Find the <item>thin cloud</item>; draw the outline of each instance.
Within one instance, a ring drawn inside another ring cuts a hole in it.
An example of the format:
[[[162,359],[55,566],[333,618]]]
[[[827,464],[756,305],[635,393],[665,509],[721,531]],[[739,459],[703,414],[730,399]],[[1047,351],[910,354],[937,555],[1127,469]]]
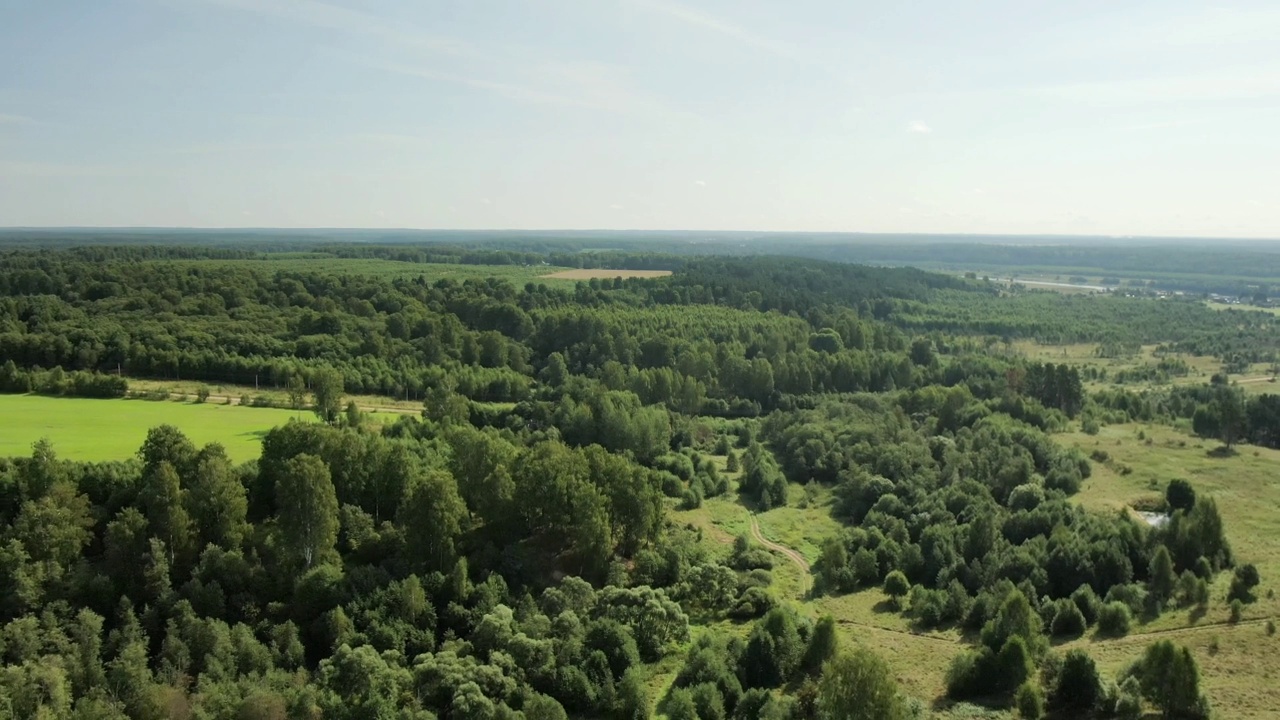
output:
[[[571,107],[598,109],[607,109],[584,100],[546,92],[529,86],[474,77],[391,63],[368,63],[371,67],[407,76],[450,83],[487,91],[508,99],[523,102]]]
[[[706,181],[702,180],[697,180],[693,183],[700,187],[706,187],[707,185]]]
[[[150,169],[130,166],[97,165],[48,162],[0,162],[0,176],[7,177],[50,178],[91,177],[155,176],[163,174]]]
[[[645,115],[673,119],[696,120],[698,116],[670,108],[656,98],[632,91],[627,88],[615,68],[593,63],[544,63],[525,70],[526,79],[511,81],[491,79],[474,75],[440,71],[432,68],[363,59],[358,61],[369,67],[406,76],[458,85],[484,91],[512,101],[534,104],[593,110],[630,116]]]
[[[480,53],[466,43],[453,38],[433,34],[398,21],[394,23],[364,12],[318,0],[193,0],[201,3],[235,9],[300,24],[348,33],[367,36],[402,45],[458,57],[480,57]]]
[[[799,55],[792,47],[759,35],[734,24],[701,11],[682,5],[661,0],[629,0],[629,4],[654,13],[661,14],[693,26],[731,38],[749,46],[783,57],[795,58]]]
[[[0,113],[0,125],[16,125],[35,124],[35,119],[26,116],[15,114]]]
[[[923,134],[928,134],[932,132],[932,128],[923,122],[921,121],[913,121],[908,126],[908,131],[912,133]]]

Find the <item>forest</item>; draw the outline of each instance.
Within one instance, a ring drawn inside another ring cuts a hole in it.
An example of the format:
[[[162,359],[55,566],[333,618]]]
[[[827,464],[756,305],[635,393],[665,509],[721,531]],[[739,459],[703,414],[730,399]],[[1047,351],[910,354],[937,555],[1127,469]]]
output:
[[[412,266],[406,277],[248,268],[236,262],[277,252],[271,245],[109,243],[0,250],[0,392],[119,399],[135,381],[182,380],[285,388],[316,415],[266,432],[258,459],[234,465],[217,442],[198,447],[173,425],[151,428],[135,456],[99,464],[64,460],[50,441],[0,463],[0,717],[85,718],[669,718],[683,720],[924,717],[960,702],[1031,717],[1210,717],[1195,656],[1169,639],[1154,643],[1118,677],[1101,672],[1087,651],[1055,647],[1090,632],[1121,638],[1136,624],[1209,603],[1209,586],[1222,578],[1236,606],[1255,602],[1261,579],[1253,558],[1236,556],[1214,497],[1181,480],[1161,488],[1169,522],[1154,527],[1127,513],[1096,513],[1073,501],[1099,459],[1054,437],[1074,425],[1166,416],[1224,444],[1280,445],[1280,402],[1271,394],[1248,398],[1222,383],[1153,392],[1087,392],[1079,368],[989,351],[1014,339],[1161,343],[1196,355],[1275,362],[1275,316],[1240,312],[1232,324],[1195,301],[1015,294],[961,277],[797,258],[646,253],[600,255],[445,245],[342,244],[322,238],[309,250],[343,258],[382,258]],[[828,490],[841,531],[825,540],[812,572],[814,598],[882,589],[917,630],[954,629],[965,637],[937,698],[908,695],[878,654],[840,638],[835,616],[814,617],[778,588],[773,554],[744,534],[720,552],[700,528],[674,521],[671,512],[730,497],[759,515],[784,506],[797,485]],[[512,283],[502,279],[431,279],[438,265],[542,264],[674,269],[670,278]],[[421,413],[373,423],[348,394],[420,401]]]

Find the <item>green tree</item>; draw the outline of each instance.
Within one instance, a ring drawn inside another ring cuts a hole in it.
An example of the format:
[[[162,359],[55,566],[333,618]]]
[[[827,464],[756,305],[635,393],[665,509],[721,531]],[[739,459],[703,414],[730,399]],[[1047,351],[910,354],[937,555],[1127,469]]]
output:
[[[197,455],[196,447],[182,432],[172,425],[160,425],[149,430],[146,438],[138,453],[143,462],[145,470],[153,469],[162,462],[168,462],[181,477],[189,472],[193,465]]]
[[[1014,706],[1018,711],[1019,717],[1025,720],[1040,720],[1045,714],[1045,699],[1043,691],[1034,681],[1029,680],[1018,687],[1014,697]]]
[[[1196,499],[1195,490],[1189,482],[1180,478],[1176,478],[1170,481],[1166,489],[1166,502],[1170,511],[1179,510],[1189,511],[1194,507]]]
[[[146,509],[146,517],[152,534],[164,542],[168,555],[168,564],[185,566],[194,550],[194,537],[193,526],[185,504],[185,494],[181,487],[178,472],[168,460],[161,460],[148,467],[143,481],[142,500]]]
[[[305,380],[300,373],[291,373],[286,383],[286,389],[289,399],[291,408],[295,410],[300,410],[305,406],[307,391]]]
[[[1161,710],[1162,717],[1171,720],[1178,718],[1208,718],[1207,702],[1200,693],[1199,686],[1200,677],[1197,664],[1188,648],[1176,646],[1169,640],[1160,640],[1148,647],[1143,656],[1125,674],[1136,677],[1143,697]]]
[[[320,458],[307,454],[300,454],[287,461],[276,484],[276,508],[282,540],[290,555],[306,569],[332,552],[336,543],[338,528],[338,502],[328,468]]]
[[[885,594],[889,596],[900,610],[902,606],[902,598],[906,596],[910,591],[910,585],[905,575],[899,570],[893,570],[885,578],[883,588]]]
[[[467,509],[459,496],[456,482],[447,472],[433,469],[410,481],[411,486],[398,514],[399,523],[404,528],[406,545],[409,556],[427,570],[443,572],[452,567],[456,559],[455,540],[461,532]]]
[[[207,446],[198,453],[185,497],[187,508],[199,540],[199,547],[213,544],[231,551],[239,547],[247,529],[247,495],[221,445],[215,443]]]
[[[818,620],[810,636],[806,650],[801,662],[801,667],[804,671],[815,675],[819,673],[827,662],[838,653],[838,635],[836,629],[836,620],[830,615],[824,615]]]
[[[906,707],[892,674],[885,662],[868,649],[860,648],[838,655],[825,666],[818,684],[817,715],[823,720],[904,720],[907,716]]]
[[[617,698],[618,709],[614,716],[619,720],[648,720],[652,715],[650,700],[643,670],[638,666],[627,669],[618,687]]]
[[[1074,716],[1088,715],[1099,703],[1102,696],[1102,687],[1094,661],[1085,651],[1073,648],[1065,655],[1058,677],[1058,681],[1051,700],[1052,707]]]
[[[328,424],[335,424],[341,412],[344,387],[344,380],[342,374],[335,369],[328,367],[322,367],[315,370],[311,376],[311,386],[314,399],[314,411],[321,420]]]
[[[1170,553],[1165,545],[1160,545],[1153,555],[1149,565],[1149,582],[1151,595],[1161,606],[1172,598],[1177,582],[1177,578]]]

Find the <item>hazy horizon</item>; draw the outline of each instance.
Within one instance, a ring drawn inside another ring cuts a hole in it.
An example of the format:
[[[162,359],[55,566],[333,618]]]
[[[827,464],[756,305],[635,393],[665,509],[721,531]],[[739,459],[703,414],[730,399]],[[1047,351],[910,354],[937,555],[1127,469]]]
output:
[[[1280,237],[1280,46],[1280,8],[1266,2],[1086,2],[1038,7],[1007,0],[964,5],[932,0],[907,6],[815,0],[781,4],[755,0],[533,0],[521,3],[492,0],[108,0],[91,4],[16,3],[0,8],[0,127],[0,226],[11,228],[375,229],[504,232],[746,232],[1268,240]]]

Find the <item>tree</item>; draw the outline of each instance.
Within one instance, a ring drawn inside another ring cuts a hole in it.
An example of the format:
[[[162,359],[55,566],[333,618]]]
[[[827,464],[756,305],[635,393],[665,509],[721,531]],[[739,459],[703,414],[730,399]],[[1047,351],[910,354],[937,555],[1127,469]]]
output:
[[[451,381],[442,381],[429,390],[424,401],[423,416],[443,425],[464,425],[468,423],[470,412],[470,402],[466,397],[455,392],[454,386]]]
[[[618,688],[617,699],[618,709],[616,714],[617,720],[648,720],[651,716],[651,705],[643,671],[638,667],[632,667],[626,671]]]
[[[311,385],[314,398],[314,411],[321,420],[328,424],[335,424],[341,412],[344,387],[344,379],[340,372],[330,367],[322,367],[313,372],[311,378]]]
[[[1097,624],[1099,633],[1105,636],[1118,637],[1124,636],[1129,632],[1131,621],[1131,613],[1129,608],[1125,603],[1118,601],[1107,602],[1100,610]]]
[[[698,714],[696,705],[691,691],[685,688],[673,688],[670,692],[666,702],[665,713],[669,720],[700,720]]]
[[[1172,598],[1177,582],[1172,559],[1166,546],[1160,545],[1152,556],[1148,570],[1151,595],[1160,606]]]
[[[301,410],[305,404],[307,392],[305,380],[300,373],[293,373],[289,377],[286,383],[286,389],[292,409],[297,410]]]
[[[886,595],[893,599],[895,605],[901,610],[902,602],[902,598],[906,596],[910,591],[910,584],[905,575],[899,570],[893,570],[885,578],[883,588]]]
[[[1189,511],[1195,506],[1196,494],[1194,489],[1187,480],[1179,478],[1175,478],[1168,483],[1165,496],[1170,512],[1178,510]]]
[[[1087,715],[1097,706],[1102,696],[1102,687],[1094,660],[1083,650],[1074,649],[1067,652],[1058,675],[1058,681],[1051,700],[1052,707],[1066,712],[1071,716]]]
[[[162,462],[168,462],[180,476],[184,476],[191,469],[197,454],[195,446],[182,432],[172,425],[160,425],[149,430],[146,438],[138,453],[143,462],[145,470],[153,469]]]
[[[184,504],[185,494],[181,488],[179,476],[173,465],[168,460],[162,460],[148,468],[143,482],[142,497],[146,510],[146,517],[152,534],[163,541],[167,549],[169,565],[176,565],[180,559],[184,563],[194,549],[192,522]]]
[[[805,672],[816,675],[829,660],[838,653],[838,635],[836,631],[836,621],[831,615],[825,615],[818,620],[810,636],[807,648],[801,662],[801,667]]]
[[[405,539],[409,556],[427,570],[443,572],[452,567],[455,561],[455,538],[460,534],[467,510],[459,495],[456,482],[446,471],[432,470],[413,480],[406,499],[399,511],[398,519],[405,532]]]
[[[276,484],[276,509],[283,543],[293,558],[300,562],[304,571],[333,551],[337,539],[338,525],[338,502],[328,468],[320,458],[307,454],[300,454],[287,461]]]
[[[870,650],[863,648],[836,656],[824,668],[818,684],[817,716],[823,720],[904,720],[907,716],[905,704],[887,664]]]
[[[1023,720],[1039,720],[1044,716],[1045,708],[1045,699],[1043,691],[1034,681],[1030,680],[1018,687],[1014,697],[1014,705]]]
[[[213,543],[229,551],[239,547],[247,528],[247,496],[245,488],[234,474],[234,470],[221,445],[215,443],[207,446],[198,453],[185,499],[189,514],[199,539],[199,548]]]
[[[1251,603],[1254,599],[1252,589],[1260,583],[1260,576],[1255,565],[1251,564],[1245,564],[1237,567],[1234,572],[1228,595],[1228,599]]]
[[[1136,677],[1143,697],[1162,710],[1162,717],[1171,720],[1178,718],[1208,718],[1207,702],[1199,692],[1199,670],[1189,648],[1175,646],[1170,640],[1160,640],[1148,647],[1143,656],[1126,674]]]

